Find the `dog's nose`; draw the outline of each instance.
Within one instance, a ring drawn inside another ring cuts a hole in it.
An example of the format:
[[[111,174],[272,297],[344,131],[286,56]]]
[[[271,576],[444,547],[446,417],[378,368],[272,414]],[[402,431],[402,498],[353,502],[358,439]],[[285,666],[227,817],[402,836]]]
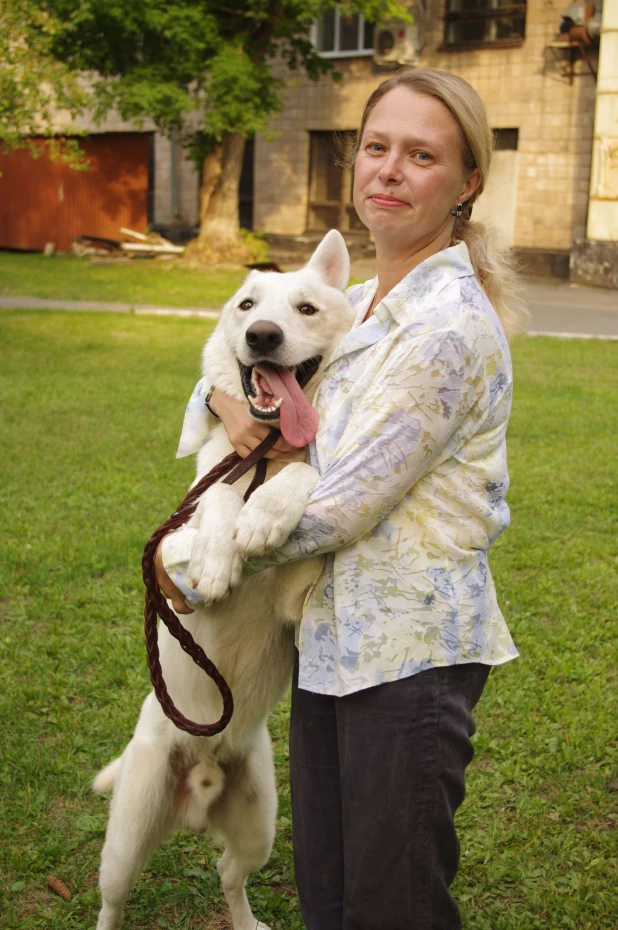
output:
[[[265,321],[257,321],[249,327],[246,333],[246,340],[247,344],[252,351],[264,355],[274,352],[284,342],[284,334],[280,327],[271,322]]]

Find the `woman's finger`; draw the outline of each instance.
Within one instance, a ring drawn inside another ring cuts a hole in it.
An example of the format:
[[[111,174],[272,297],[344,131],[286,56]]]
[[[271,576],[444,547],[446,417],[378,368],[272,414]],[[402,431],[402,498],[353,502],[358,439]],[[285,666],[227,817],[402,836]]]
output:
[[[184,598],[179,592],[179,595],[170,598],[173,610],[178,614],[192,614],[195,610],[189,606]]]
[[[281,438],[274,444],[273,450],[283,454],[288,453],[295,451],[295,448],[283,438]]]

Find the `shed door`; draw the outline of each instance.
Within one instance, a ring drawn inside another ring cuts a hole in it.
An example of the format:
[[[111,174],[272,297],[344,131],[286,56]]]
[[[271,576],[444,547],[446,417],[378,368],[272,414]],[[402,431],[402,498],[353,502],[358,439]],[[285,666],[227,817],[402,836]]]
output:
[[[70,250],[74,236],[87,234],[116,239],[121,238],[118,227],[126,226],[145,233],[147,226],[149,133],[107,133],[79,140],[90,168],[86,171],[77,171],[63,164],[51,161],[46,152],[46,142],[40,141],[42,153],[36,160],[27,151],[18,151],[8,155],[0,154],[0,247],[21,249],[42,250],[46,242],[54,242],[59,251]]]

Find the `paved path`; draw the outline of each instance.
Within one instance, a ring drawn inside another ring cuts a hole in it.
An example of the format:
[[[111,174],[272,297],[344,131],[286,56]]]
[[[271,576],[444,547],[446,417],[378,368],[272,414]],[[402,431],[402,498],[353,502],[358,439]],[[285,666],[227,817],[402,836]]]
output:
[[[56,300],[39,298],[0,296],[0,308],[35,310],[58,310],[65,311],[133,313],[141,315],[171,315],[183,317],[191,317],[195,316],[216,319],[220,316],[218,310],[202,308],[175,308],[144,304],[132,304],[86,301]]]
[[[569,337],[608,338],[618,340],[618,291],[598,288],[591,288],[560,282],[537,283],[532,279],[527,279],[526,286],[528,305],[532,314],[530,334],[548,334]]]
[[[569,338],[601,338],[618,340],[618,291],[583,287],[559,281],[539,282],[529,278],[526,283],[527,300],[532,314],[530,335],[551,335]],[[92,302],[88,301],[52,300],[38,298],[0,296],[0,307],[16,309],[133,313],[141,315],[170,315],[184,317],[218,318],[218,310],[206,308],[178,308],[150,305]]]

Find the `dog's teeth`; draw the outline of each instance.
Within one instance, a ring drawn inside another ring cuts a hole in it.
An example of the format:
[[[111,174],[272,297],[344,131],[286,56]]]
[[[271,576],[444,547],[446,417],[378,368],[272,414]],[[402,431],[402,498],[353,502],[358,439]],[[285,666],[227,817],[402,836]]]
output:
[[[272,405],[265,406],[258,404],[254,401],[251,401],[255,409],[259,412],[265,414],[274,413],[281,405],[283,399],[279,399]]]
[[[257,407],[258,406],[255,399],[251,395],[247,395],[248,399],[250,403],[253,407]]]

